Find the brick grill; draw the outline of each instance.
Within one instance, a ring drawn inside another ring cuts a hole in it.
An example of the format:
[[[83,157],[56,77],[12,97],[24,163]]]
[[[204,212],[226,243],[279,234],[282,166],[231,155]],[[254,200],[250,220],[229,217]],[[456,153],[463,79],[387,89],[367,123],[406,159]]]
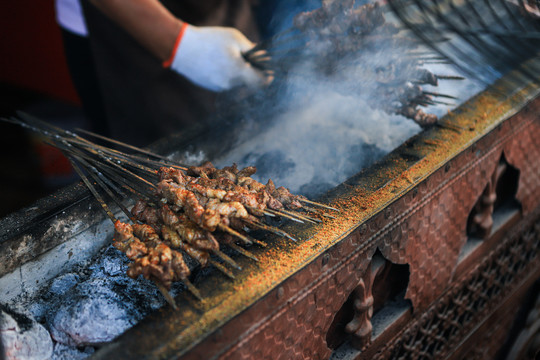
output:
[[[281,239],[269,238],[269,249],[252,250],[260,257],[259,265],[239,258],[244,270],[233,282],[218,274],[212,274],[197,284],[205,297],[205,302],[197,302],[187,294],[178,296],[179,312],[166,307],[150,316],[93,355],[95,359],[107,358],[264,359],[462,359],[484,359],[497,357],[533,358],[538,351],[538,319],[535,300],[538,295],[540,223],[540,100],[534,85],[507,82],[498,83],[441,120],[441,126],[412,138],[373,167],[357,175],[331,191],[322,199],[342,208],[337,220],[328,220],[322,225],[287,225],[285,229],[300,240],[298,244],[290,244]],[[89,232],[102,218],[85,192],[76,187],[48,208],[55,216],[44,216],[32,227],[2,239],[1,275],[7,274],[80,232]],[[58,215],[58,208],[70,203],[69,217],[85,219],[82,228],[51,234],[47,227]],[[15,214],[3,224],[22,222],[23,214]],[[482,239],[470,231],[471,223],[483,229]],[[498,204],[496,198],[505,199],[504,204]]]

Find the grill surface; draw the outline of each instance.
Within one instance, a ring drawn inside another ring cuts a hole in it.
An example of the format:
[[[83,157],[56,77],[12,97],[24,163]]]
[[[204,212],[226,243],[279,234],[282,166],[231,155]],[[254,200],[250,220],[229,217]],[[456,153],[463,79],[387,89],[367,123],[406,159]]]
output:
[[[405,296],[410,302],[413,312],[403,312],[411,325],[402,338],[414,339],[422,312],[431,310],[436,299],[449,299],[452,277],[460,275],[459,255],[466,243],[467,216],[482,193],[503,152],[509,164],[520,170],[520,180],[516,196],[521,205],[521,226],[538,238],[534,223],[538,216],[540,157],[539,90],[536,84],[511,74],[442,119],[439,126],[415,136],[376,164],[346,181],[319,199],[341,209],[335,220],[327,218],[321,226],[285,224],[284,229],[300,241],[295,244],[275,237],[264,239],[271,245],[266,249],[251,249],[261,262],[237,258],[244,270],[232,281],[217,273],[211,273],[196,283],[206,300],[198,302],[187,293],[178,296],[179,311],[164,307],[94,354],[92,358],[176,358],[182,354],[187,358],[277,358],[276,353],[286,358],[314,357],[327,358],[332,352],[327,346],[327,333],[334,316],[358,284],[377,250],[392,263],[409,265],[410,276]],[[65,190],[35,205],[43,210],[27,209],[3,219],[0,225],[6,230],[0,241],[0,275],[17,277],[17,271],[56,246],[83,234],[102,238],[96,248],[107,240],[109,233],[98,205],[80,185]],[[186,134],[185,138],[171,139],[154,145],[154,150],[163,153],[204,148],[210,159],[218,153],[218,144],[212,141],[214,134]],[[526,278],[521,270],[516,272],[519,286],[525,286],[538,276],[537,257],[533,254]],[[384,354],[411,353],[401,343],[389,342],[387,347],[380,346]],[[361,356],[351,349],[348,357]],[[20,283],[22,291],[29,281]]]
[[[539,144],[538,101],[534,101],[522,112],[533,116],[514,115],[538,95],[535,84],[516,83],[516,78],[510,76],[507,81],[500,81],[443,119],[440,127],[427,131],[413,138],[372,167],[350,179],[324,196],[323,200],[342,209],[336,220],[326,220],[322,226],[287,224],[284,229],[300,240],[298,244],[292,244],[282,239],[272,239],[268,250],[252,249],[261,261],[256,264],[239,259],[243,270],[235,281],[228,281],[215,273],[198,284],[206,300],[199,304],[187,295],[177,298],[181,311],[175,312],[167,308],[143,321],[115,342],[96,353],[95,358],[118,357],[172,358],[182,354],[189,358],[238,358],[260,355],[270,358],[278,354],[291,358],[305,356],[304,350],[324,358],[330,354],[323,338],[332,317],[355,286],[377,247],[392,263],[409,264],[411,274],[405,298],[410,299],[415,313],[426,309],[449,285],[457,265],[459,253],[466,241],[465,228],[466,217],[484,188],[493,167],[504,151],[510,163],[520,169],[522,182],[516,196],[521,203],[523,214],[533,214],[539,197],[538,172]]]

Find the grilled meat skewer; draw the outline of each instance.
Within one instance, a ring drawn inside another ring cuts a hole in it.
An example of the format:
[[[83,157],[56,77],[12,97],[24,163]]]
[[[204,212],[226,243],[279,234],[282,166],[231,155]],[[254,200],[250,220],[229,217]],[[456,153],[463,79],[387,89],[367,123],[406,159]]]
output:
[[[148,225],[131,225],[123,223],[118,220],[115,224],[115,237],[114,246],[118,249],[123,252],[133,261],[130,265],[127,273],[129,277],[136,278],[141,275],[162,285],[168,290],[173,281],[183,281],[188,279],[190,271],[179,252],[172,250],[165,244],[161,240],[158,234]]]

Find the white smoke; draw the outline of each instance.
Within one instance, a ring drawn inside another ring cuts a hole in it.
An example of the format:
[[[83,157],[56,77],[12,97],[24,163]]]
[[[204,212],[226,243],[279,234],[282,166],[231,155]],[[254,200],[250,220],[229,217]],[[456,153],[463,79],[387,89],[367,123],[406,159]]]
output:
[[[316,196],[342,182],[394,149],[421,129],[415,122],[402,116],[389,114],[381,109],[387,105],[375,90],[377,85],[376,74],[371,70],[381,67],[391,66],[393,59],[399,59],[407,51],[403,47],[395,49],[372,44],[369,50],[363,52],[354,59],[349,58],[333,63],[334,75],[322,74],[315,63],[317,59],[308,60],[302,59],[283,82],[278,97],[269,102],[256,103],[257,121],[267,122],[264,132],[256,133],[249,131],[239,136],[236,147],[218,159],[213,159],[214,164],[219,167],[237,163],[239,167],[256,165],[259,171],[254,177],[265,183],[269,177],[278,185],[282,185],[297,193]],[[443,81],[438,87],[424,86],[427,91],[443,93],[458,97],[457,101],[442,99],[458,104],[482,88],[477,83],[469,81]],[[431,65],[429,69],[438,74],[449,75],[459,75],[457,71],[449,65]],[[454,106],[439,105],[427,107],[426,112],[442,116]]]
[[[317,189],[323,191],[335,186],[344,180],[389,151],[420,130],[414,122],[399,116],[392,116],[382,111],[371,108],[360,98],[330,90],[323,84],[310,84],[310,95],[294,91],[288,94],[291,104],[299,104],[303,106],[292,106],[290,111],[272,120],[272,125],[264,133],[240,139],[239,145],[222,158],[215,161],[219,167],[235,162],[241,166],[258,165],[259,171],[258,176],[260,181],[265,181],[269,178],[295,192],[313,192],[307,186],[311,184]]]

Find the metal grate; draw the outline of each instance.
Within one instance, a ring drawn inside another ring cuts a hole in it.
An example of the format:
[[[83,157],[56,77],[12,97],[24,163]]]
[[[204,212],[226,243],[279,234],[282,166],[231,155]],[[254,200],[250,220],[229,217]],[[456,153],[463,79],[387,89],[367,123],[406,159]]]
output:
[[[538,248],[540,244],[540,223],[536,222],[519,236],[515,237],[509,241],[502,244],[472,273],[467,278],[460,282],[460,286],[449,291],[442,300],[425,312],[417,322],[406,330],[401,337],[389,345],[380,353],[378,358],[405,359],[437,359],[460,340],[494,304],[498,304],[513,287],[519,283],[520,275],[528,271],[533,264],[538,261]]]
[[[398,18],[411,30],[430,47],[456,65],[467,75],[489,83],[517,66],[523,61],[537,54],[540,37],[540,12],[534,3],[526,3],[522,0],[388,0],[388,4]],[[538,79],[538,69],[522,70],[522,75],[532,79]]]

